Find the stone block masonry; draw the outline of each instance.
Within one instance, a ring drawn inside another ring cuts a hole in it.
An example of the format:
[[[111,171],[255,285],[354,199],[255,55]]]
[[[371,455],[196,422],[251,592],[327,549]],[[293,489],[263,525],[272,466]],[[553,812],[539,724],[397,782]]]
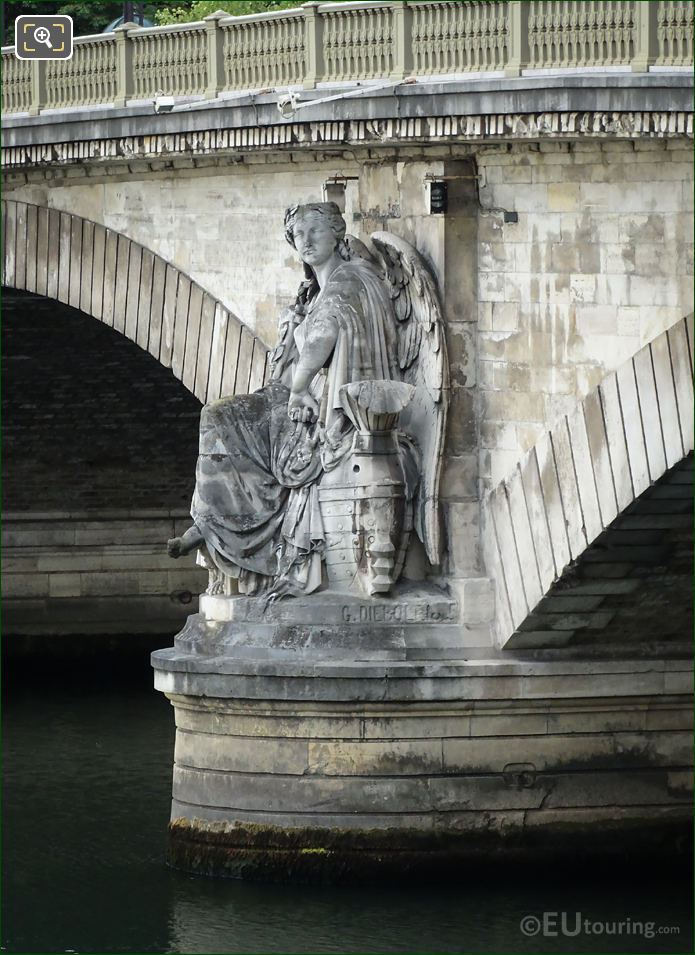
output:
[[[193,557],[186,558],[173,569],[162,542],[183,530],[190,522],[185,512],[111,510],[99,511],[6,513],[3,517],[3,628],[8,640],[7,653],[21,652],[26,643],[17,637],[81,635],[88,637],[113,635],[135,638],[147,634],[171,634],[181,627],[189,613],[197,607],[197,597],[207,584],[207,573],[196,567]]]
[[[641,497],[662,479],[676,484],[658,491],[686,503],[692,492],[679,481],[688,482],[689,469],[681,474],[677,466],[693,451],[692,315],[666,331],[610,375],[571,412],[540,438],[508,477],[484,498],[482,506],[484,563],[496,582],[496,637],[499,645],[510,646],[508,639],[518,627],[542,629],[533,616],[540,601],[571,564],[570,582],[577,579],[577,562],[595,542],[594,566],[611,551],[614,566],[603,571],[614,574],[616,562],[624,564],[626,575],[632,572],[632,564],[646,555],[637,536],[628,534],[619,546],[610,547],[603,532],[612,531],[615,518],[641,504]],[[604,622],[576,619],[576,629],[606,625],[611,619],[609,614]],[[655,620],[650,628],[643,613],[644,633],[654,639],[661,629]],[[677,577],[661,567],[667,589]],[[662,547],[651,550],[663,565],[666,552]],[[554,644],[553,638],[535,634],[545,647]]]
[[[190,503],[197,450],[200,403],[166,369],[119,333],[75,310],[45,298],[14,292],[5,294],[3,304],[3,504],[5,511],[92,511],[141,509],[186,511]]]
[[[301,277],[296,255],[285,240],[282,225],[283,210],[291,201],[321,201],[321,184],[328,176],[340,173],[354,175],[354,162],[320,164],[311,161],[232,167],[220,171],[179,169],[93,183],[82,183],[76,190],[72,184],[31,187],[11,197],[72,213],[101,224],[155,252],[221,302],[267,345],[274,345],[278,312],[294,297]]]
[[[691,842],[691,667],[679,650],[683,605],[661,559],[670,539],[673,569],[685,549],[679,460],[691,447],[692,430],[692,224],[691,46],[670,43],[681,5],[590,4],[599,16],[619,10],[628,30],[607,57],[592,46],[603,67],[558,75],[552,30],[565,36],[576,7],[538,34],[538,4],[513,3],[513,29],[498,32],[506,61],[493,64],[496,76],[423,80],[422,64],[412,63],[419,82],[324,102],[286,121],[276,109],[282,83],[264,77],[258,92],[155,116],[150,102],[6,117],[2,159],[6,185],[6,283],[80,306],[98,296],[94,317],[136,339],[154,315],[153,353],[200,398],[236,393],[262,381],[261,346],[274,344],[278,311],[293,300],[301,270],[281,231],[284,206],[319,199],[327,178],[345,175],[348,230],[363,239],[379,229],[413,242],[433,270],[443,299],[451,385],[449,426],[442,470],[442,517],[447,552],[435,582],[449,586],[441,635],[407,621],[399,635],[374,616],[363,626],[340,618],[344,644],[322,616],[316,637],[298,626],[289,640],[271,624],[186,627],[173,648],[155,652],[156,685],[173,703],[177,724],[170,860],[183,868],[235,876],[317,877],[428,873],[461,873],[501,859],[555,866],[565,859],[659,853],[672,860]],[[72,560],[57,569],[52,554],[32,552],[29,523],[13,571],[28,603],[43,586],[55,602],[119,600],[104,589],[121,586],[141,620],[181,586],[153,549],[165,524],[179,521],[173,505],[166,514],[130,515],[119,526],[134,546],[115,550],[105,537],[115,526],[92,517],[67,529],[54,514],[40,534],[55,549],[72,533]],[[622,641],[625,627],[650,637],[661,614],[649,590],[675,596],[671,643]],[[477,7],[496,18],[504,4],[434,4],[399,8],[398,50],[424,8]],[[449,210],[431,214],[426,179],[435,176],[449,185]],[[15,70],[6,91],[20,112],[29,89]],[[200,355],[213,357],[202,377],[220,384],[211,392],[197,388]],[[219,68],[218,26],[208,24],[208,46]],[[411,582],[427,573],[422,555],[413,552]],[[562,571],[586,556],[585,580]],[[318,46],[311,53],[311,84],[320,76]],[[604,548],[615,539],[615,552],[592,561],[591,548]],[[363,660],[348,626],[366,637]],[[136,316],[129,294],[144,280]],[[204,92],[220,91],[216,69]],[[528,50],[519,42],[529,13]],[[516,649],[504,641],[517,626]],[[176,473],[192,476],[182,457]],[[639,602],[624,586],[640,586]]]
[[[279,230],[277,209],[291,196],[319,200],[321,183],[335,173],[360,176],[360,186],[347,188],[347,215],[351,231],[363,237],[376,228],[393,230],[416,243],[446,283],[446,299],[457,302],[447,317],[456,393],[448,448],[457,465],[445,467],[445,486],[464,498],[476,497],[477,468],[486,487],[495,486],[538,437],[606,375],[691,310],[693,262],[692,221],[692,139],[678,135],[668,139],[544,141],[344,152],[339,158],[295,153],[260,161],[205,168],[143,169],[142,175],[90,177],[29,184],[13,189],[13,197],[78,213],[149,246],[156,235],[156,250],[230,308],[265,344],[273,344],[277,312],[296,292],[297,265]],[[448,233],[425,210],[424,174],[468,166],[473,157],[479,173],[481,207],[515,210],[519,222],[504,224],[502,214],[479,209],[447,215]],[[473,465],[475,429],[480,428],[479,462]],[[479,405],[470,397],[477,380]],[[267,261],[283,263],[269,274]],[[249,196],[253,198],[253,216],[246,211]],[[434,158],[436,148],[444,149],[446,156]]]
[[[174,568],[165,551],[165,540],[185,527],[197,451],[199,402],[164,368],[121,335],[86,316],[55,301],[8,291],[3,299],[3,567],[4,627],[7,634],[112,633],[174,633],[194,606],[207,578],[190,559]]]
[[[485,487],[493,487],[506,478],[519,459],[551,425],[574,408],[607,375],[691,311],[693,294],[692,145],[685,140],[663,141],[547,143],[482,148],[477,155],[482,205],[518,210],[518,223],[503,223],[501,215],[481,214],[478,245],[478,336],[481,401],[480,474]]]
[[[251,147],[232,157],[209,158],[197,168],[191,158],[131,164],[85,161],[83,169],[34,170],[12,188],[12,197],[86,217],[149,247],[219,300],[267,345],[273,344],[278,310],[294,298],[299,272],[296,258],[283,239],[279,212],[290,199],[320,200],[322,183],[335,173],[359,177],[359,183],[348,182],[346,212],[349,230],[363,239],[376,229],[391,231],[414,243],[436,273],[446,306],[447,339],[451,364],[451,409],[442,479],[443,518],[448,554],[442,571],[463,600],[458,583],[481,575],[479,497],[511,474],[523,456],[600,382],[692,309],[692,140],[675,129],[669,137],[622,139],[567,134],[565,141],[546,137],[537,142],[359,145],[253,153]],[[448,177],[450,208],[446,216],[429,215],[425,180],[427,173],[449,177],[480,175],[479,205],[473,180]],[[516,212],[519,221],[505,223],[500,208]],[[473,614],[480,619],[488,594]],[[113,267],[117,287],[119,267],[116,257]]]
[[[174,704],[177,727],[169,858],[176,867],[224,876],[316,879],[407,876],[417,868],[441,877],[443,868],[458,876],[472,860],[478,868],[505,860],[557,864],[564,857],[573,861],[668,853],[672,860],[686,840],[684,822],[689,815],[690,717],[686,701],[690,685],[684,662],[666,661],[523,663],[519,661],[410,665],[302,663],[300,653],[290,665],[228,658],[212,673],[193,658],[175,660],[170,649],[155,652],[156,685]],[[360,701],[351,697],[359,686]]]

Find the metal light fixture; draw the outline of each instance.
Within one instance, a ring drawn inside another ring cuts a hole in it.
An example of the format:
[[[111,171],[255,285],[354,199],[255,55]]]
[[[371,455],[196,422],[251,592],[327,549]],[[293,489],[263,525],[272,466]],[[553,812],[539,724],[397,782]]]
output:
[[[491,213],[502,214],[504,223],[519,223],[519,214],[513,210],[508,210],[501,207],[487,207],[482,204],[480,197],[480,188],[486,186],[484,169],[480,169],[480,174],[472,175],[459,174],[455,175],[438,175],[430,173],[426,174],[424,178],[425,183],[429,188],[429,214],[446,214],[448,210],[448,197],[447,182],[453,180],[471,180],[477,182],[476,200],[482,215],[487,215]]]
[[[175,104],[174,97],[170,95],[165,95],[162,90],[155,92],[154,111],[158,114],[172,112]]]
[[[446,214],[448,209],[448,189],[447,182],[442,179],[433,179],[429,181],[429,210],[430,214]]]
[[[299,101],[299,97],[297,93],[288,90],[286,94],[279,96],[277,102],[277,108],[283,118],[288,119],[292,118],[296,111]]]

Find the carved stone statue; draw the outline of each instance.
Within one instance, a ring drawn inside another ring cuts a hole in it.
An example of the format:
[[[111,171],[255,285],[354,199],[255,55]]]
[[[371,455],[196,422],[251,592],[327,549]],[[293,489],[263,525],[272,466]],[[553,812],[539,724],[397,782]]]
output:
[[[322,589],[368,595],[387,593],[400,575],[413,528],[433,565],[440,562],[438,487],[448,396],[448,369],[440,308],[434,283],[417,251],[397,236],[379,232],[370,237],[374,251],[347,233],[344,220],[334,202],[293,206],[285,214],[286,237],[303,259],[305,275],[294,304],[280,314],[278,344],[271,356],[271,381],[253,394],[223,398],[203,407],[191,529],[167,544],[173,558],[198,548],[212,576],[208,593],[232,593],[228,582],[235,577],[241,593],[275,596],[307,594]]]

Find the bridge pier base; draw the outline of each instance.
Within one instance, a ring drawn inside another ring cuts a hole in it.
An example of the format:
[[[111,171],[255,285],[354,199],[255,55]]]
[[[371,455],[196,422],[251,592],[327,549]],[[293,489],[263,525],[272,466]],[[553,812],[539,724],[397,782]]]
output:
[[[174,867],[220,877],[323,880],[458,872],[466,862],[493,868],[498,862],[545,863],[567,855],[576,860],[687,852],[690,815],[689,673],[686,660],[527,660],[495,656],[467,660],[327,659],[303,647],[243,654],[200,652],[212,628],[195,616],[175,648],[154,652],[155,684],[174,705],[177,727],[169,858]]]

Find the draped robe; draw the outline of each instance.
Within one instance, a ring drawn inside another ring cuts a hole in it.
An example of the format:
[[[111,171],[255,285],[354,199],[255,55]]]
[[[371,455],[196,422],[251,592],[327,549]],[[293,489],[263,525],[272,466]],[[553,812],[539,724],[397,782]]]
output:
[[[308,308],[294,335],[299,357],[311,340],[331,341],[332,349],[324,369],[316,369],[310,390],[322,408],[318,421],[311,425],[290,420],[287,413],[289,389],[279,381],[272,381],[251,395],[227,397],[206,405],[201,413],[199,454],[191,513],[217,566],[228,575],[251,581],[251,592],[261,578],[284,579],[290,592],[310,592],[320,584],[320,556],[323,534],[316,489],[324,470],[334,466],[349,449],[352,428],[341,407],[339,391],[344,384],[364,380],[399,379],[394,312],[387,286],[375,267],[361,259],[339,264]]]

